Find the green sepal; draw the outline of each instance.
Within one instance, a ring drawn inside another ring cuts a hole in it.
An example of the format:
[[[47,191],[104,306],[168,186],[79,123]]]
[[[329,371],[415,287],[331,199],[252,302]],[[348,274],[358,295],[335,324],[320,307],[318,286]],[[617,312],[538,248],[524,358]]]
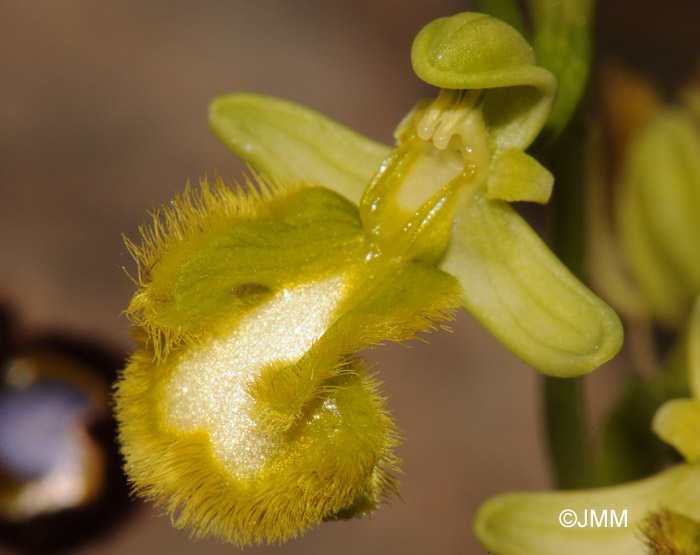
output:
[[[645,551],[639,527],[649,516],[663,508],[696,521],[700,521],[700,469],[698,465],[683,464],[655,476],[621,486],[574,492],[516,493],[494,497],[481,506],[475,520],[475,531],[482,544],[491,552],[501,555],[587,555],[591,554],[636,555]],[[587,516],[589,525],[562,526],[559,516],[566,510],[573,511],[581,522]],[[591,510],[600,518],[606,510],[608,526],[591,526]],[[613,509],[618,520],[626,510],[626,526],[610,526]]]
[[[554,179],[551,173],[533,158],[521,150],[517,149],[508,149],[498,159],[492,162],[489,171],[489,177],[487,185],[487,198],[509,201],[530,201],[544,204],[549,201],[554,183]]]
[[[260,173],[276,179],[300,181],[313,184],[319,184],[331,189],[358,204],[369,179],[390,151],[389,147],[379,144],[312,110],[288,101],[268,96],[240,93],[218,97],[210,104],[209,117],[211,129],[224,145]]]
[[[556,92],[556,82],[551,73],[535,64],[535,58],[531,47],[516,30],[499,20],[484,14],[467,12],[433,21],[421,30],[414,41],[411,54],[414,70],[419,77],[430,84],[447,89],[487,89],[483,100],[482,111],[494,154],[511,148],[525,149],[534,139],[549,116]]]
[[[615,312],[581,283],[551,252],[524,220],[506,202],[487,199],[483,191],[465,192],[464,203],[457,207],[452,239],[441,264],[442,269],[457,277],[463,288],[461,302],[498,340],[528,364],[545,374],[557,377],[569,377],[583,374],[596,368],[616,354],[621,345],[623,336],[621,324]]]

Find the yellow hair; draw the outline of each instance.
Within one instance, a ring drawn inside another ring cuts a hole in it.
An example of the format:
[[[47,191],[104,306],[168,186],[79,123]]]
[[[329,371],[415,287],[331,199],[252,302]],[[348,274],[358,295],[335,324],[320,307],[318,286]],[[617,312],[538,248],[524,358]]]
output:
[[[177,527],[188,527],[195,536],[214,535],[240,546],[252,543],[285,541],[324,519],[344,518],[368,513],[396,488],[398,432],[384,406],[378,381],[366,371],[356,354],[364,347],[388,340],[402,342],[450,317],[460,288],[454,278],[426,263],[402,256],[367,256],[373,247],[364,234],[356,206],[337,194],[320,187],[271,184],[257,177],[257,187],[228,189],[219,180],[212,189],[205,180],[198,195],[189,188],[155,216],[152,228],[141,227],[142,244],[127,243],[138,264],[138,289],[127,313],[140,329],[135,335],[140,344],[120,378],[115,395],[120,440],[127,471],[136,492],[165,506]],[[297,329],[306,316],[317,331]],[[255,332],[269,337],[248,337]]]

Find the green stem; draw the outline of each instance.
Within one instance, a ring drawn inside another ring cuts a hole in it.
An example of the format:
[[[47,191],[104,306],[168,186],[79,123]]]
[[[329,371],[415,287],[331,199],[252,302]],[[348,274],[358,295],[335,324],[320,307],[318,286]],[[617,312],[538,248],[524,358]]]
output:
[[[544,377],[543,389],[545,426],[550,457],[557,486],[561,489],[577,489],[593,486],[594,476],[593,470],[594,464],[587,428],[583,378],[564,379]],[[575,119],[560,138],[551,157],[551,168],[557,180],[552,200],[554,216],[553,225],[553,250],[576,276],[582,278],[584,268],[585,246],[585,189],[584,130],[582,122]]]
[[[556,485],[560,489],[581,489],[593,486],[593,464],[587,431],[582,378],[560,379],[545,376],[543,385],[545,425],[550,457]]]
[[[545,130],[538,139],[535,150],[551,146],[555,138],[564,130],[551,153],[552,170],[556,178],[553,200],[554,218],[554,251],[576,276],[582,278],[585,258],[585,222],[584,218],[585,198],[584,129],[580,121],[568,122],[584,92],[589,71],[591,54],[591,25],[596,0],[582,0],[575,2],[557,2],[553,0],[528,0],[534,30],[533,44],[539,64],[556,75],[559,85],[559,96]],[[563,489],[591,487],[594,479],[594,464],[587,431],[583,382],[581,378],[563,379],[545,377],[543,387],[545,426],[550,455],[557,485]],[[474,0],[475,8],[505,20],[527,37],[524,21],[517,2],[513,0]]]

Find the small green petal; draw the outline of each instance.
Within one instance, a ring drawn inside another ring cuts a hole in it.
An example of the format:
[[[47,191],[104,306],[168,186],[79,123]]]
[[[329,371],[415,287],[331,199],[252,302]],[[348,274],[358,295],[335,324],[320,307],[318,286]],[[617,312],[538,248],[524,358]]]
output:
[[[489,177],[487,188],[487,198],[509,201],[530,201],[544,204],[548,202],[551,195],[554,179],[551,173],[547,170],[533,158],[519,149],[509,149],[501,157],[490,166]]]
[[[655,415],[652,424],[652,428],[656,434],[679,451],[689,463],[700,460],[700,401],[692,399],[675,399],[662,405]]]
[[[621,346],[623,333],[619,319],[613,310],[576,279],[551,252],[523,219],[505,202],[487,199],[482,191],[466,194],[462,205],[457,208],[452,240],[440,267],[458,278],[463,288],[461,302],[496,338],[523,360],[545,374],[558,377],[571,377],[591,371],[615,355]]]
[[[210,127],[223,144],[257,171],[276,179],[303,181],[309,183],[322,184],[358,204],[367,183],[391,149],[368,139],[312,110],[282,99],[252,94],[231,94],[219,97],[212,102],[209,109]]]
[[[480,540],[487,549],[500,555],[591,555],[637,555],[644,552],[639,526],[643,523],[649,514],[663,507],[677,514],[700,521],[700,466],[684,464],[650,478],[620,486],[585,491],[505,494],[488,500],[480,509],[475,520],[475,530]],[[566,527],[560,523],[560,516],[566,510],[574,512],[562,517],[566,524],[575,513],[579,524],[587,518],[587,525]],[[608,527],[590,526],[593,509],[597,519],[607,511]],[[622,518],[623,510],[627,512],[627,526],[611,526],[613,509],[617,523]]]

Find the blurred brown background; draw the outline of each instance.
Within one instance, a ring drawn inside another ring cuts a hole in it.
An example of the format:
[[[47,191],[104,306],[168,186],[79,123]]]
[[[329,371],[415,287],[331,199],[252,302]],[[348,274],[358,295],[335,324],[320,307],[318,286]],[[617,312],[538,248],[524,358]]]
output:
[[[208,173],[237,178],[245,168],[209,133],[206,114],[210,99],[225,92],[246,91],[278,95],[312,107],[375,139],[390,143],[393,127],[418,99],[434,93],[413,76],[409,56],[412,38],[427,21],[468,8],[464,1],[363,0],[352,3],[272,0],[195,2],[70,0],[40,2],[0,1],[0,299],[10,303],[29,332],[55,328],[129,350],[128,323],[121,315],[134,289],[121,267],[130,263],[120,234],[135,236],[149,209],[169,200],[188,181]],[[379,366],[396,420],[404,432],[402,497],[364,520],[325,524],[283,547],[253,548],[245,552],[289,554],[482,553],[470,526],[477,508],[487,497],[503,491],[548,488],[547,467],[538,430],[537,376],[491,339],[469,315],[461,312],[452,332],[429,335],[430,344],[414,342],[411,349],[387,345],[368,354]],[[213,540],[191,541],[186,532],[174,530],[159,510],[144,504],[107,537],[80,550],[79,554],[230,553],[236,550]],[[620,18],[632,4],[607,9],[613,28],[636,21],[632,41],[647,44],[644,17]]]

